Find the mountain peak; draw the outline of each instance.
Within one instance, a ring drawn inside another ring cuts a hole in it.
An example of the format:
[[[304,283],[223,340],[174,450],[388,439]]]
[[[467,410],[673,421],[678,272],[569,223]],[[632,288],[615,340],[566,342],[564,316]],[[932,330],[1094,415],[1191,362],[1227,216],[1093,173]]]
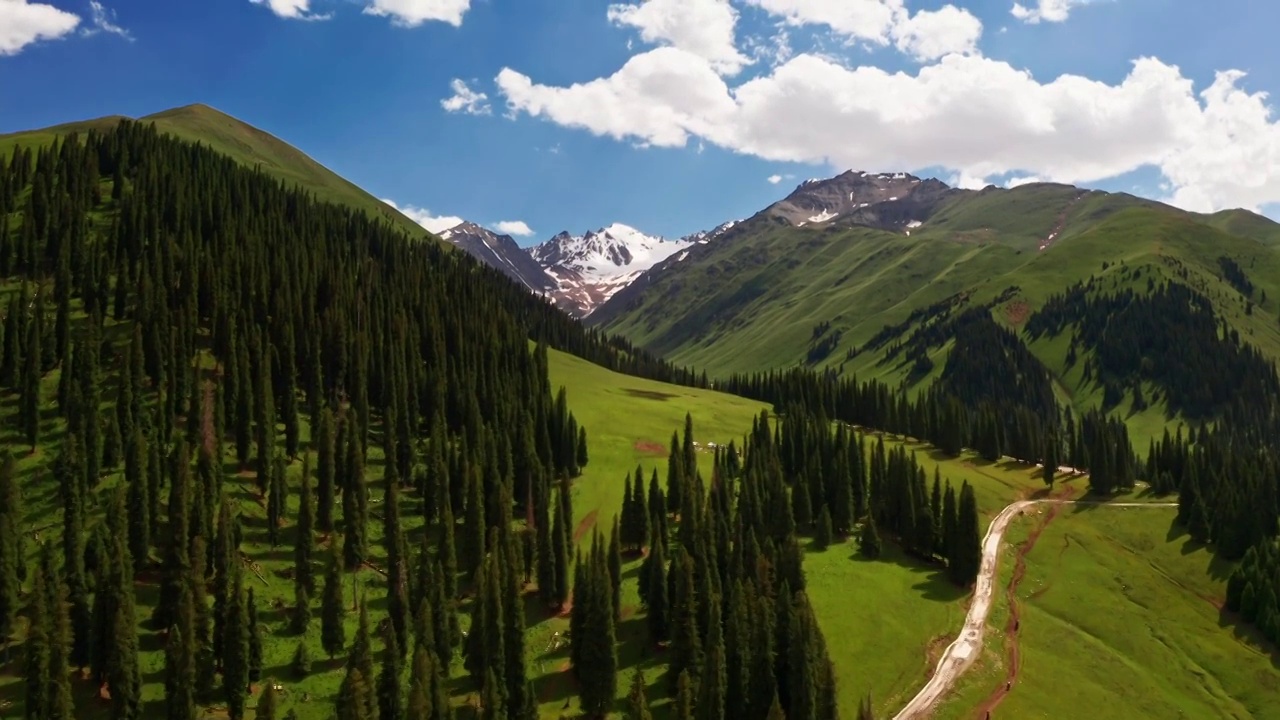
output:
[[[848,224],[867,225],[884,229],[899,230],[918,226],[937,206],[940,201],[959,191],[934,178],[925,180],[905,172],[875,173],[850,169],[834,177],[823,179],[810,179],[800,183],[790,195],[766,209],[771,216],[782,218],[794,226],[831,223],[837,220]]]

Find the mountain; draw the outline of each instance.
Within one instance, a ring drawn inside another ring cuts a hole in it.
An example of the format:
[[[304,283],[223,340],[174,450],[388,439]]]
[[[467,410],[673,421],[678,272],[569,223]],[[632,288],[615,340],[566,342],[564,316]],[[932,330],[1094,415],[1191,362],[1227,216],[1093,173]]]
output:
[[[813,224],[839,223],[845,225],[860,225],[888,230],[908,230],[915,227],[944,203],[972,192],[951,188],[937,179],[924,180],[905,173],[886,173],[874,174],[850,170],[832,178],[806,180],[784,199],[768,207],[764,212],[769,216],[783,219],[797,227]]]
[[[317,199],[349,206],[386,220],[412,237],[425,239],[434,237],[414,221],[359,187],[338,175],[293,146],[266,132],[204,104],[192,104],[137,118],[141,122],[154,125],[159,132],[187,141],[201,144],[250,168],[256,167],[288,185],[296,185],[314,194]],[[50,144],[56,137],[93,130],[100,133],[111,130],[127,117],[118,114],[89,120],[68,123],[42,129],[0,135],[0,150],[16,147],[34,148]]]
[[[694,245],[676,261],[661,262],[629,287],[619,291],[587,319],[593,325],[624,336],[641,347],[718,376],[802,365],[923,386],[921,372],[893,350],[955,309],[988,305],[1001,322],[1017,329],[1052,296],[1093,278],[1095,293],[1128,286],[1147,293],[1147,282],[1184,284],[1210,299],[1221,321],[1274,357],[1280,358],[1280,226],[1260,215],[1238,210],[1203,216],[1123,193],[1109,193],[1050,183],[970,191],[902,173],[876,174],[850,171],[828,179],[803,182],[788,196],[722,232],[714,243]],[[1095,382],[1066,370],[1066,349],[1040,340],[1031,347],[1049,366],[1060,370],[1064,390],[1086,405],[1095,401]],[[930,349],[932,364],[940,368],[947,356],[949,341]]]
[[[477,259],[511,277],[535,294],[545,295],[556,289],[557,283],[524,248],[520,247],[510,235],[499,234],[469,221],[465,221],[440,233],[441,238],[464,250]]]
[[[578,318],[587,316],[621,289],[629,285],[653,266],[708,238],[672,240],[647,235],[627,225],[616,223],[577,237],[563,231],[549,240],[530,249],[530,255],[557,283],[551,295],[558,305]]]

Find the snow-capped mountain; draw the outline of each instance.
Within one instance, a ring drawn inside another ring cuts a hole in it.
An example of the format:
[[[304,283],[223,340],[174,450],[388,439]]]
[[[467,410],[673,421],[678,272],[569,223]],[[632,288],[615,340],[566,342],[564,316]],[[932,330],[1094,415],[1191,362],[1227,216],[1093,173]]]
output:
[[[497,233],[469,221],[464,222],[440,233],[440,237],[461,248],[480,261],[504,273],[536,294],[545,295],[557,288],[557,281],[545,272],[524,248],[519,247],[511,236]]]
[[[542,244],[529,249],[530,255],[544,271],[556,281],[558,287],[550,293],[559,306],[578,317],[584,317],[656,264],[689,247],[698,241],[692,239],[670,240],[648,235],[620,222],[576,237],[563,231]]]

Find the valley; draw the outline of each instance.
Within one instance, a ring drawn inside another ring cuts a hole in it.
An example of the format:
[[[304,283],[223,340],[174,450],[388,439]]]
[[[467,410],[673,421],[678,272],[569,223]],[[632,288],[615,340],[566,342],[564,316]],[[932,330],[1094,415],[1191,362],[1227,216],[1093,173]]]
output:
[[[0,443],[0,717],[226,717],[363,718],[782,718],[1157,717],[1267,717],[1280,677],[1276,646],[1225,606],[1226,581],[1246,551],[1275,542],[1279,509],[1280,224],[1239,211],[1200,216],[1130,196],[1044,183],[966,191],[904,173],[852,172],[808,181],[754,216],[671,241],[617,223],[530,247],[469,221],[435,235],[271,135],[201,105],[125,121],[114,117],[0,137]]]

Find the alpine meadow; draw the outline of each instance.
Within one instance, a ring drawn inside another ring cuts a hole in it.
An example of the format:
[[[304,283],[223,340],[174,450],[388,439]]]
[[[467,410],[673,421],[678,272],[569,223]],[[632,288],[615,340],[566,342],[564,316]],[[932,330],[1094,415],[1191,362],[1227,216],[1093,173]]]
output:
[[[1241,72],[1156,60],[1187,40],[1149,28],[1131,48],[1116,29],[1152,25],[1144,3],[917,4],[908,0],[634,0],[592,10],[594,26],[575,3],[366,0],[270,0],[136,10],[58,0],[0,0],[0,71],[15,107],[0,108],[0,689],[0,720],[989,720],[993,718],[1280,718],[1280,238],[1279,123]],[[446,84],[453,95],[419,102],[421,82]],[[1078,22],[1104,49],[1083,59]]]

